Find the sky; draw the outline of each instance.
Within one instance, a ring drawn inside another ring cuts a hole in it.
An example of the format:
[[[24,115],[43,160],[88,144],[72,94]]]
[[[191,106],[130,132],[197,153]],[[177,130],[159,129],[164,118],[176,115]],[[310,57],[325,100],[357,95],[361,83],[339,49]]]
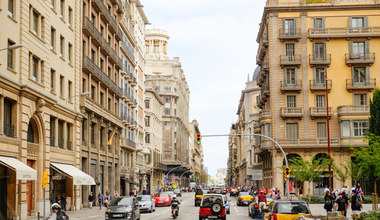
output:
[[[170,37],[168,44],[168,53],[170,57],[179,57],[190,89],[190,107],[189,120],[197,120],[202,135],[221,134],[229,134],[232,123],[237,121],[237,110],[242,90],[244,89],[248,76],[252,77],[252,73],[256,67],[256,54],[258,46],[256,39],[265,3],[266,0],[140,0],[150,24],[145,27],[149,29],[163,29],[167,31]],[[208,168],[209,175],[215,176],[218,168],[226,168],[228,156],[228,136],[224,137],[202,137],[202,142],[204,153],[204,166]]]

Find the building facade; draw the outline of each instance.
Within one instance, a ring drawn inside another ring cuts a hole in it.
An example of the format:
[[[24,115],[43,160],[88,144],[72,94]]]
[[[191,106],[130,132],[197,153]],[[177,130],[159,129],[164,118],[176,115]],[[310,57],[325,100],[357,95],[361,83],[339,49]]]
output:
[[[0,6],[0,21],[5,31],[0,36],[1,48],[6,48],[20,43],[23,47],[17,49],[0,51],[0,60],[4,61],[0,67],[0,162],[0,219],[24,219],[38,212],[42,213],[44,204],[49,211],[50,204],[48,199],[65,194],[67,198],[67,210],[79,209],[81,201],[80,192],[80,185],[91,184],[91,177],[88,183],[81,182],[67,172],[67,168],[80,172],[80,127],[83,115],[80,111],[80,100],[84,94],[80,89],[81,41],[80,36],[81,6],[80,2],[72,0],[60,1],[26,1],[1,1]],[[50,182],[45,189],[47,200],[43,201],[42,176],[44,171],[49,172]]]
[[[203,160],[203,147],[202,143],[198,144],[197,141],[197,134],[201,134],[198,123],[195,119],[193,121],[189,123],[189,128],[190,136],[189,141],[190,139],[190,147],[189,156],[191,160],[190,166],[191,164],[190,170],[192,174],[190,181],[194,182],[198,185],[202,184],[201,183],[201,175],[204,167]],[[188,177],[189,175],[185,176]]]
[[[257,64],[261,65],[261,72],[258,80],[261,90],[259,105],[262,110],[260,116],[261,134],[268,135],[277,141],[284,148],[288,159],[299,156],[308,161],[328,157],[327,142],[327,116],[330,122],[330,130],[331,156],[339,166],[343,166],[345,162],[353,160],[353,154],[349,147],[367,146],[364,134],[368,130],[369,102],[379,76],[379,66],[375,60],[378,50],[380,41],[379,20],[379,1],[348,1],[344,0],[310,1],[295,1],[269,0],[266,4],[257,38],[259,44]],[[278,149],[269,140],[260,140],[259,153],[263,162],[264,178],[264,186],[268,188],[274,186],[279,187],[283,193],[284,186],[282,175],[282,169],[284,158]],[[328,173],[312,184],[311,192],[315,195],[322,195],[324,185],[328,185]],[[351,178],[343,182],[333,178],[333,182],[330,188],[340,188],[344,185],[351,186]],[[307,186],[297,182],[291,177],[291,188],[294,192],[298,187],[307,190]],[[326,99],[328,98],[328,115]]]
[[[164,101],[163,122],[163,133],[162,162],[168,166],[168,171],[176,167],[171,173],[176,177],[173,177],[174,182],[178,182],[179,175],[187,169],[179,167],[190,164],[189,151],[189,131],[188,127],[189,109],[189,90],[183,70],[181,68],[181,64],[178,57],[171,59],[167,53],[167,49],[169,37],[166,31],[156,29],[146,30],[146,36],[145,40],[146,48],[146,64],[145,68],[146,78],[146,85],[154,89],[161,96]]]

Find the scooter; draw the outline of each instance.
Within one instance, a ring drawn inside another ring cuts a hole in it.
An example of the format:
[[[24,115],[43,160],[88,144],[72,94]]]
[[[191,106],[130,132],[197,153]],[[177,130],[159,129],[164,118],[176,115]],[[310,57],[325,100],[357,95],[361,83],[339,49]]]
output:
[[[178,215],[178,207],[172,207],[172,215],[173,219],[176,219]]]

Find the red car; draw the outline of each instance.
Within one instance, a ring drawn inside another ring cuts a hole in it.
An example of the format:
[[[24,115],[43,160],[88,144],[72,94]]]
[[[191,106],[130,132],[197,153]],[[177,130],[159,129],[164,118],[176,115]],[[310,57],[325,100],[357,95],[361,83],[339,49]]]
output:
[[[226,220],[226,215],[225,202],[223,196],[220,194],[207,194],[203,196],[200,207],[199,214],[199,220],[212,219],[219,219]]]
[[[168,193],[162,192],[164,193],[157,193],[155,196],[155,206],[170,206],[171,204],[172,198]]]

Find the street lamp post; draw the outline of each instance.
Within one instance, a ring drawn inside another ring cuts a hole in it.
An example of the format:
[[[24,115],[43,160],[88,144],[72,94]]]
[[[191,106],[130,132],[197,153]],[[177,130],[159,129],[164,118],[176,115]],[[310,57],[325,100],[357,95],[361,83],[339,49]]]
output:
[[[168,171],[169,172],[165,175],[168,179],[169,178],[169,174],[174,170],[178,168],[182,168],[184,166],[179,166],[175,167]],[[168,185],[168,184],[167,183],[167,185]]]
[[[12,45],[6,48],[1,48],[0,51],[7,50],[12,50],[17,49],[23,47],[23,45],[19,44],[15,44],[13,45]]]
[[[186,173],[192,172],[189,170],[187,171],[186,171],[183,173],[181,175],[179,179],[180,181],[180,187],[182,187],[182,176]]]
[[[327,130],[328,153],[329,165],[329,188],[333,187],[332,186],[332,178],[331,163],[331,156],[330,139],[330,135],[329,118],[329,112],[328,95],[328,85],[327,74],[327,70],[324,71],[325,75],[326,93],[326,110]]]

